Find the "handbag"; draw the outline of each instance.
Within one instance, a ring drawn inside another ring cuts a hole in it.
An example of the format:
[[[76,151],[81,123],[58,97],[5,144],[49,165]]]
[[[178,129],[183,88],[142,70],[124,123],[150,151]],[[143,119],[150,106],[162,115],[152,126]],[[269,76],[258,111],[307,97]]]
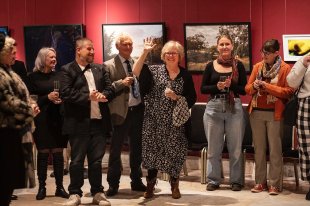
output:
[[[297,115],[298,109],[298,94],[300,90],[302,83],[303,85],[304,78],[303,78],[301,83],[297,90],[294,93],[291,99],[287,102],[283,111],[284,123],[286,125],[291,126],[295,126],[296,124]]]
[[[172,118],[172,122],[174,126],[179,127],[187,122],[190,116],[190,113],[187,102],[185,98],[185,97],[182,96],[177,100],[175,108],[173,110]]]
[[[296,123],[297,116],[298,104],[298,98],[296,93],[295,92],[293,96],[286,104],[283,113],[284,120],[284,124],[290,126],[294,126]]]

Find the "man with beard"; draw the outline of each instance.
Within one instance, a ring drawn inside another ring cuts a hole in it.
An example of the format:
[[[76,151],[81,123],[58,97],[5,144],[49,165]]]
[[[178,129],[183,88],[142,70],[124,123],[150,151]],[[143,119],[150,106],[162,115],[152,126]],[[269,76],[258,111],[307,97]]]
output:
[[[70,195],[69,200],[64,204],[75,206],[80,204],[83,193],[81,189],[83,185],[83,166],[84,160],[87,154],[89,180],[91,188],[90,191],[93,196],[93,204],[102,205],[111,205],[105,196],[102,184],[101,162],[105,152],[105,148],[106,140],[104,135],[111,130],[109,107],[107,103],[114,97],[114,92],[112,88],[110,80],[102,65],[94,64],[94,50],[92,40],[85,38],[81,38],[76,41],[76,57],[74,61],[62,67],[61,92],[61,96],[64,102],[64,117],[63,132],[69,136],[69,142],[71,146],[70,183],[68,188]]]

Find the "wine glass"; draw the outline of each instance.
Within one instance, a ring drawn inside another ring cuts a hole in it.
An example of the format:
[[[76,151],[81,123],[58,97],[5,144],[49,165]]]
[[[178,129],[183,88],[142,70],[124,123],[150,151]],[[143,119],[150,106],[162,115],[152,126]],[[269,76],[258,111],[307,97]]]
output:
[[[172,91],[172,81],[169,79],[167,82],[167,84],[164,92],[166,97],[168,96],[166,95]]]
[[[54,90],[52,91],[56,92],[59,92],[60,86],[60,82],[57,80],[55,80],[53,86],[54,86]]]
[[[221,75],[219,81],[220,82],[224,83],[226,81],[227,77],[228,76],[225,76]],[[226,88],[225,88],[220,91],[224,92],[226,91]]]
[[[256,77],[256,80],[262,81],[262,77],[260,72],[259,72]],[[257,95],[260,96],[261,96],[260,91],[260,89],[258,89],[258,91]],[[259,88],[262,88],[262,85],[259,85]]]

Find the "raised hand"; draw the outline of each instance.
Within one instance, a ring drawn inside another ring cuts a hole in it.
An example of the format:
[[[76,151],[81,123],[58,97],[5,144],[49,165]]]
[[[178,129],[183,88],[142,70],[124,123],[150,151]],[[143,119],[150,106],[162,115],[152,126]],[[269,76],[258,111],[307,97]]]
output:
[[[152,50],[152,49],[157,45],[153,43],[153,38],[149,37],[148,36],[145,40],[144,38],[144,50],[148,52]]]

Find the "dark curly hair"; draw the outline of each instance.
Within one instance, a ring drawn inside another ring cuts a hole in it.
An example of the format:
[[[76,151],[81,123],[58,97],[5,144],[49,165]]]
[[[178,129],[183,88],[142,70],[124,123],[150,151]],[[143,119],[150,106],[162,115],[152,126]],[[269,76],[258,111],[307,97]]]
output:
[[[4,46],[5,42],[5,35],[4,34],[0,32],[0,52],[1,52]]]

